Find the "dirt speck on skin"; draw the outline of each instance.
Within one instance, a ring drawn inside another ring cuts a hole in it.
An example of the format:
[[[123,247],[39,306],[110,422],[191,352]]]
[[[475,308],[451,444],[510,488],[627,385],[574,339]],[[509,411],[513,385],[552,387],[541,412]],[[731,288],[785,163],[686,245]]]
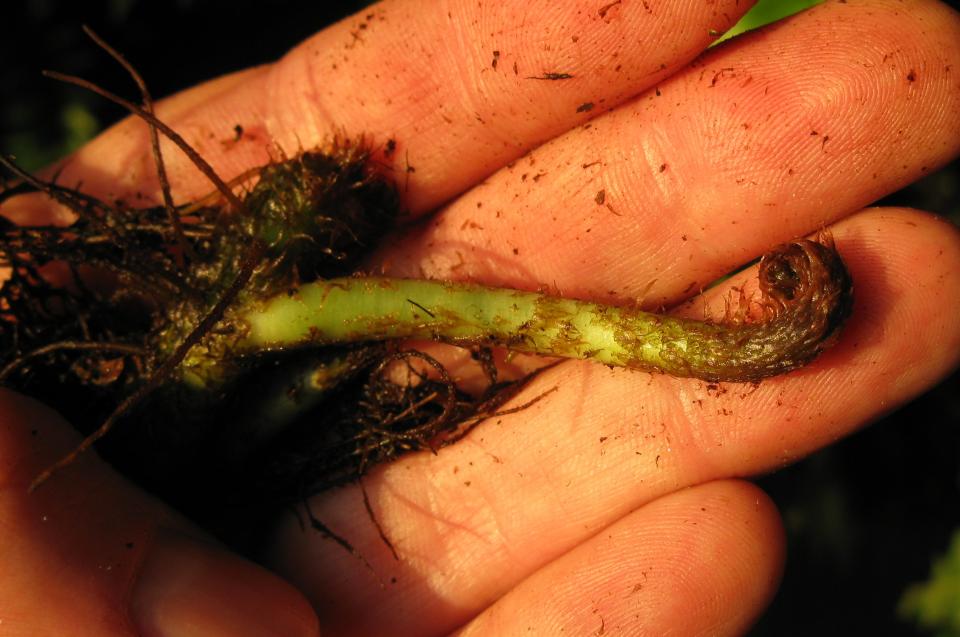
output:
[[[622,0],[614,0],[614,1],[600,7],[598,11],[598,16],[602,19],[606,20],[612,9],[617,6],[622,4]]]
[[[573,74],[562,72],[547,72],[539,76],[527,76],[527,78],[525,79],[554,81],[571,79],[575,78]]]
[[[710,88],[715,87],[722,78],[727,77],[736,77],[735,71],[735,67],[725,67],[718,70],[713,76],[710,83]]]

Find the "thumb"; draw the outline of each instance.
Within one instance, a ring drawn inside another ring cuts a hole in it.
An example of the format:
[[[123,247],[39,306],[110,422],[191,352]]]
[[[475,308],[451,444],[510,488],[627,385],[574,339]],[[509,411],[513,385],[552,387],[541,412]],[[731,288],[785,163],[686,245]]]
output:
[[[29,494],[26,488],[39,471],[76,445],[79,437],[53,411],[17,394],[0,388],[0,634],[61,635],[317,635],[317,618],[304,597],[292,586],[266,570],[222,548],[174,512],[124,480],[91,453]]]

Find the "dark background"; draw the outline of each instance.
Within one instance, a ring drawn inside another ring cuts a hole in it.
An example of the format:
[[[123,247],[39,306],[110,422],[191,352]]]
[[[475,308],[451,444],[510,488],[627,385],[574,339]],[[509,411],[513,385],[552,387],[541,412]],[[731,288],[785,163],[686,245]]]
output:
[[[914,627],[897,619],[896,605],[907,584],[928,578],[931,557],[945,550],[960,520],[960,376],[956,373],[922,397],[865,430],[789,468],[758,480],[781,507],[789,535],[789,555],[785,578],[776,602],[754,630],[754,635],[918,634]],[[61,156],[124,113],[96,97],[41,77],[38,71],[48,68],[80,76],[133,97],[134,88],[122,71],[84,37],[78,26],[88,24],[132,61],[147,80],[154,96],[166,95],[222,73],[274,60],[299,40],[368,4],[360,1],[251,3],[186,0],[152,3],[141,0],[102,0],[78,3],[61,0],[40,0],[4,6],[4,34],[0,41],[0,150],[17,155],[22,164],[34,169]],[[955,163],[879,203],[930,209],[960,223],[960,164]]]

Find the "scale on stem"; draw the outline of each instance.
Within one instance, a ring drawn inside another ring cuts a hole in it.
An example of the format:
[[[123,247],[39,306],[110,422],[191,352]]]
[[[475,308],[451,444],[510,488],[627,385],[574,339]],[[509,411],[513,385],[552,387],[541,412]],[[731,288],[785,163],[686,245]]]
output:
[[[523,382],[498,382],[490,346],[719,381],[753,381],[805,365],[834,340],[852,305],[852,284],[843,263],[830,240],[801,240],[776,248],[760,262],[761,296],[751,313],[732,313],[720,322],[696,321],[530,293],[464,284],[347,276],[398,220],[401,205],[388,168],[374,160],[374,149],[362,139],[337,138],[322,148],[263,166],[240,195],[172,130],[157,119],[143,81],[121,56],[90,34],[135,77],[143,102],[139,106],[75,77],[49,75],[90,89],[128,109],[149,125],[164,205],[141,209],[104,201],[28,174],[4,157],[0,161],[21,183],[0,193],[0,202],[21,191],[39,191],[73,210],[77,219],[69,226],[20,226],[5,221],[0,229],[0,264],[11,272],[0,291],[0,381],[52,403],[89,433],[83,446],[39,477],[40,482],[71,461],[124,417],[136,420],[103,441],[116,441],[113,462],[147,473],[147,486],[163,492],[168,485],[150,483],[157,475],[179,476],[178,488],[195,495],[198,483],[215,484],[248,498],[250,485],[274,498],[281,493],[292,499],[358,477],[370,466],[408,450],[435,448],[458,438],[475,423],[497,412]],[[175,204],[157,142],[158,131],[173,141],[210,180],[223,203]],[[425,353],[402,350],[401,340],[412,337],[434,339],[469,348],[490,383],[478,396],[461,390],[440,363]]]

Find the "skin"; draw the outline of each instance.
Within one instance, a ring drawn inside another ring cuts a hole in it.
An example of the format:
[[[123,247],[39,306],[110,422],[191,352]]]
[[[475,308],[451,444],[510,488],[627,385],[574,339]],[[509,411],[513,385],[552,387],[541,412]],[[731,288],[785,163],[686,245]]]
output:
[[[721,311],[731,289],[750,279],[751,271],[697,298],[698,287],[778,243],[827,227],[856,283],[854,312],[837,345],[808,367],[753,387],[730,384],[717,391],[702,382],[568,361],[541,375],[516,401],[561,388],[528,409],[484,423],[457,445],[380,468],[363,480],[372,506],[401,559],[395,562],[365,515],[359,487],[349,487],[313,498],[312,512],[361,551],[385,585],[358,560],[290,518],[280,520],[259,567],[210,544],[189,523],[124,482],[90,454],[31,496],[27,481],[77,441],[53,412],[8,392],[0,395],[1,630],[16,634],[263,634],[270,625],[280,634],[350,634],[537,633],[740,634],[756,619],[776,591],[785,553],[779,516],[767,496],[739,478],[779,468],[843,437],[931,387],[958,364],[960,324],[953,309],[960,301],[960,237],[951,226],[921,211],[862,208],[960,154],[960,17],[937,2],[878,0],[831,2],[688,63],[709,42],[708,29],[724,31],[747,6],[742,2],[658,2],[652,15],[626,0],[599,18],[595,2],[449,2],[389,2],[376,6],[360,41],[353,41],[363,15],[326,29],[277,63],[219,79],[163,101],[157,111],[228,178],[268,159],[267,140],[292,153],[344,130],[363,132],[379,143],[396,138],[405,203],[414,214],[432,217],[391,240],[370,267],[394,276],[426,276],[532,289],[544,286],[586,299],[673,306],[690,317]],[[82,179],[93,194],[118,196],[156,188],[143,125],[125,120],[64,163],[63,181]],[[180,155],[167,154],[178,201],[210,190]],[[38,220],[64,216],[44,201],[31,198],[3,208],[10,216]],[[236,123],[259,134],[230,148],[204,141],[210,131],[225,139]],[[575,77],[564,81],[529,80],[525,77],[561,70]],[[406,156],[416,172],[402,173]]]

